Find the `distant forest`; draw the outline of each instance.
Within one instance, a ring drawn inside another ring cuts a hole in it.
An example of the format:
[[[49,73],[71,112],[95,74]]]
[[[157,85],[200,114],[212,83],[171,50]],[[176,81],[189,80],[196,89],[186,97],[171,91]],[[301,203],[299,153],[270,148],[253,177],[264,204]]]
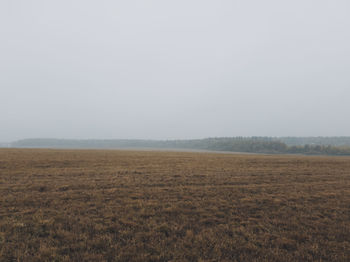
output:
[[[206,150],[213,151],[244,152],[249,153],[282,154],[301,154],[324,155],[350,155],[350,137],[222,137],[218,138],[212,138],[185,140],[122,140],[118,139],[114,140],[96,140],[92,139],[84,140],[60,139],[25,139],[16,141],[8,144],[9,147],[24,148],[68,148],[115,149],[130,148],[174,149]]]

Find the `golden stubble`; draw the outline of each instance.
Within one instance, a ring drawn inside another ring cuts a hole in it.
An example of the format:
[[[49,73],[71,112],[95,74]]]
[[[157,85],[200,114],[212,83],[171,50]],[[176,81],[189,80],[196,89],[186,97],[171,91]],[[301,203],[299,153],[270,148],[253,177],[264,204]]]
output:
[[[350,157],[328,157],[226,154],[141,151],[24,149],[0,149],[0,261],[350,261]]]

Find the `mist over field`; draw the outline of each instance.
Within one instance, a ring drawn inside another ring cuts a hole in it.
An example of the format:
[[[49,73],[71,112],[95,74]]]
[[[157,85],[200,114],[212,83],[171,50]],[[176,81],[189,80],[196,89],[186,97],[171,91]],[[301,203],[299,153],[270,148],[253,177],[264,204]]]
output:
[[[175,1],[153,0],[55,0],[0,0],[0,261],[166,262],[261,261],[350,262],[350,256],[350,0],[298,0],[292,1],[270,0],[179,0]]]
[[[0,142],[9,142],[25,138],[118,139],[184,139],[214,137],[253,136],[346,136],[350,134],[349,112],[350,82],[350,2],[345,0],[327,1],[227,1],[189,0],[171,1],[88,1],[84,0],[68,1],[15,1],[5,0],[0,2]]]

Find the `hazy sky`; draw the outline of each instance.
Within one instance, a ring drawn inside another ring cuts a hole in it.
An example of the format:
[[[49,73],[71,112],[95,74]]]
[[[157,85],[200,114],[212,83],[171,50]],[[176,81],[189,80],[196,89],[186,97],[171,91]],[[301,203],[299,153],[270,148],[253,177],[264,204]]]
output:
[[[38,0],[0,0],[0,141],[9,141],[22,138],[37,137],[78,138],[145,138],[160,139],[197,138],[219,136],[321,136],[350,135],[350,0],[296,0],[292,1],[250,0],[179,0],[175,1],[159,0],[130,0],[126,1],[108,0],[62,0],[58,1]]]

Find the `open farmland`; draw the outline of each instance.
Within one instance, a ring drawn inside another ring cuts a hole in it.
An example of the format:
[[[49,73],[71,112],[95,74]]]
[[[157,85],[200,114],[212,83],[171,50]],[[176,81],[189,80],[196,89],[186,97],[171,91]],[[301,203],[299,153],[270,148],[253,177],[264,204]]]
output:
[[[350,157],[329,157],[257,155],[136,151],[21,149],[0,149],[0,261],[350,261]]]

